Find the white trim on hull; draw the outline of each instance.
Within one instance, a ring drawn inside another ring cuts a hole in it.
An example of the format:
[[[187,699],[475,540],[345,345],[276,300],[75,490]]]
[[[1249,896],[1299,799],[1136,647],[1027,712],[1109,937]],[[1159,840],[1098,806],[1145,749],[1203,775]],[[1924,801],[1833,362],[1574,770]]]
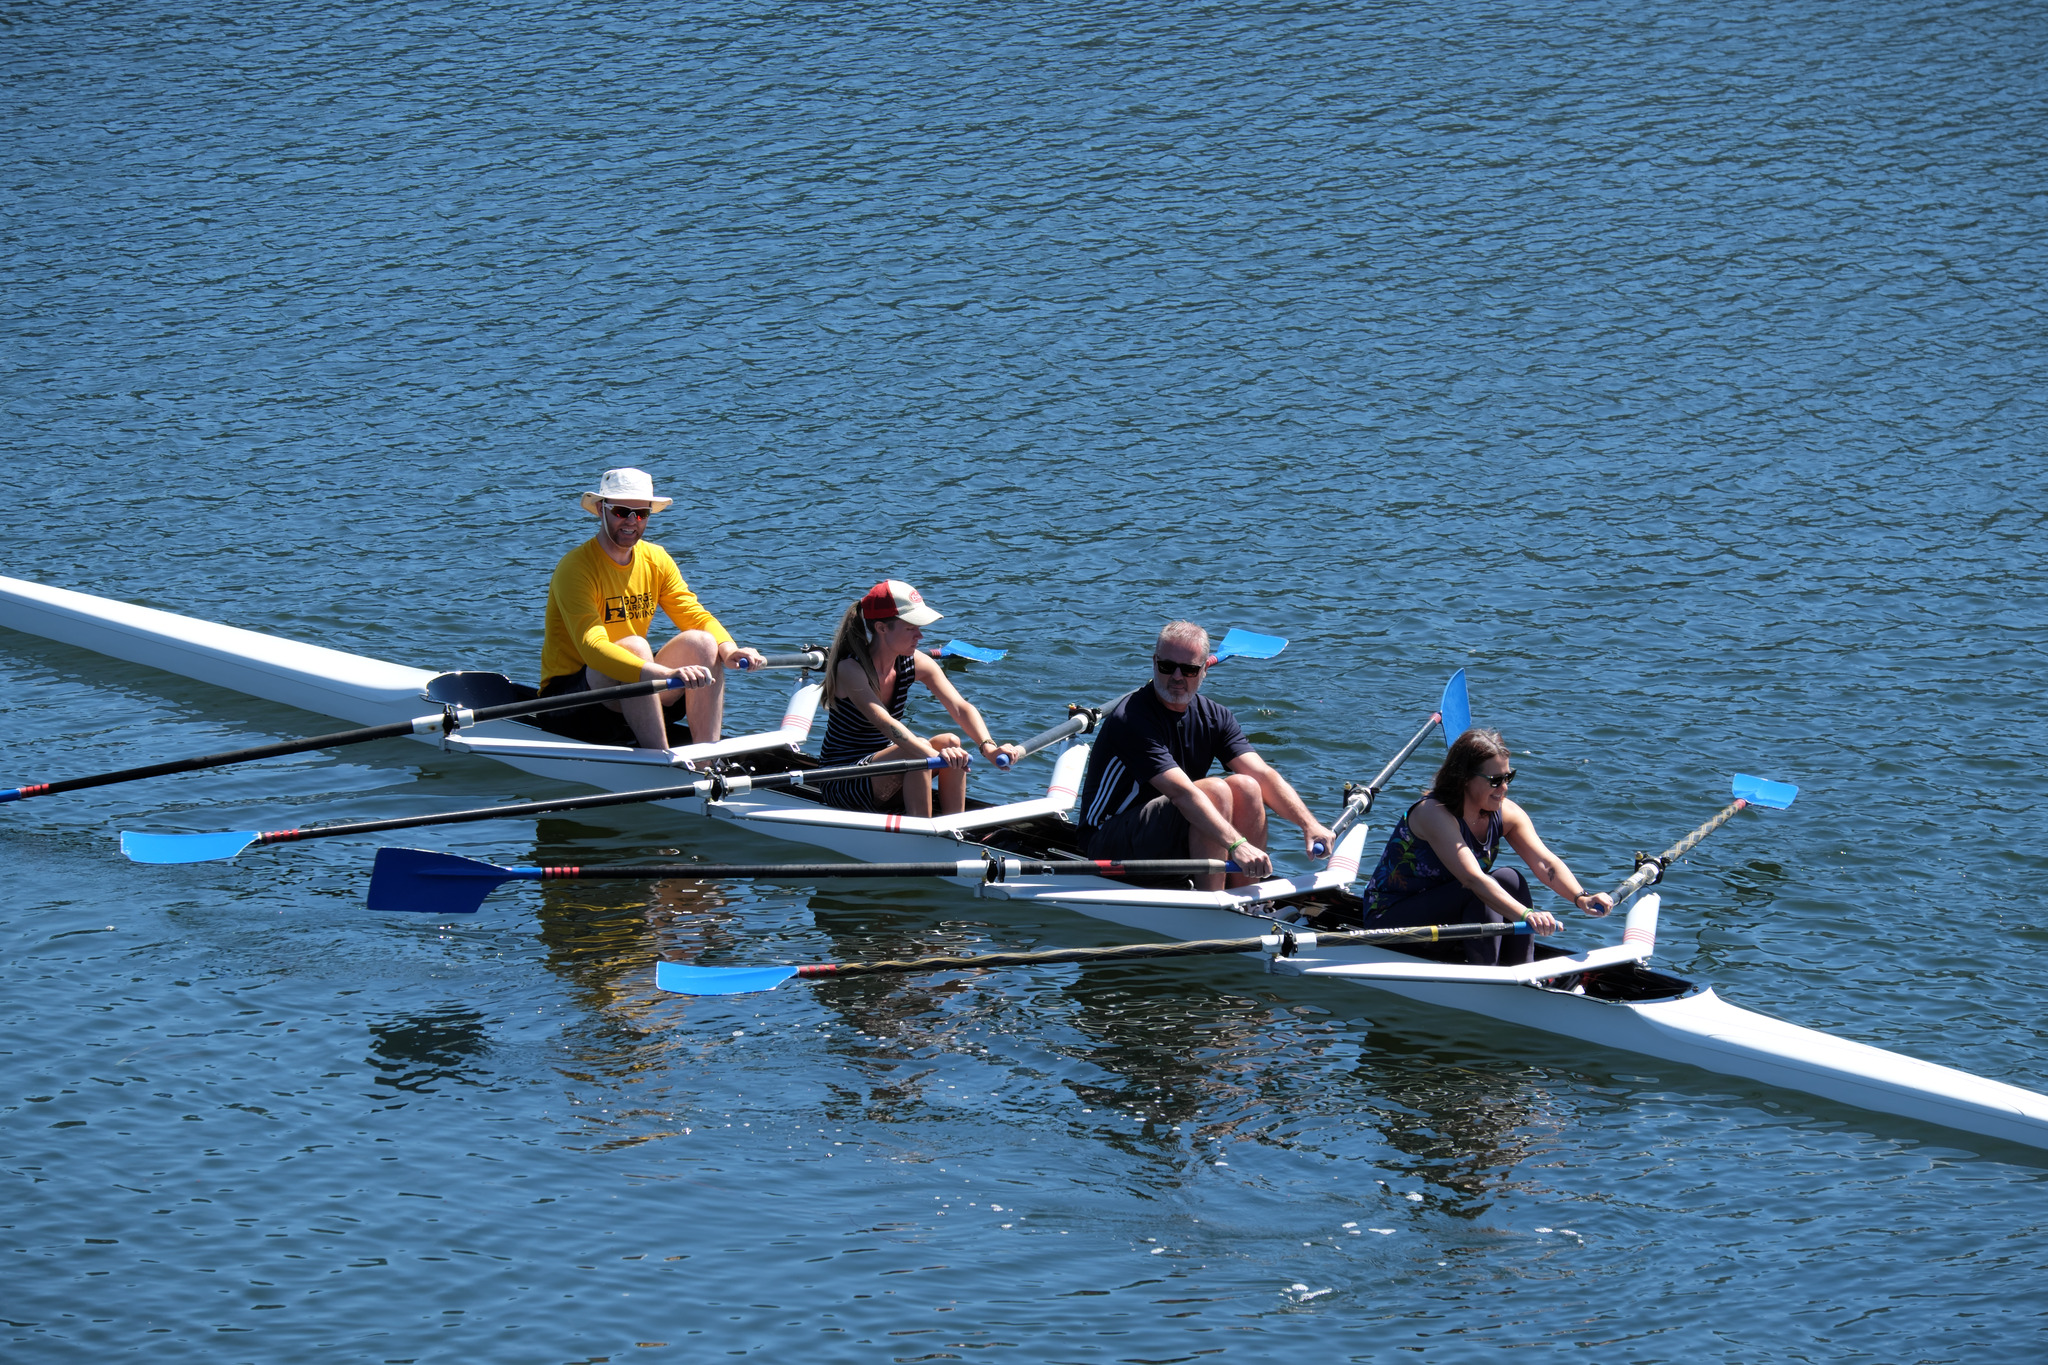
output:
[[[1798,1026],[1725,1003],[1708,987],[1677,981],[1673,992],[1650,1000],[1615,1000],[1574,993],[1563,984],[1514,980],[1513,968],[1473,979],[1473,968],[1416,979],[1418,958],[1377,949],[1310,950],[1302,956],[1267,959],[1269,971],[1330,978],[1597,1044],[1816,1095],[1857,1107],[2048,1150],[2048,1096]],[[434,673],[0,576],[0,625],[362,725],[411,717]],[[1051,900],[1131,929],[1183,939],[1246,936],[1267,928],[1267,914],[1239,912],[1291,894],[1352,881],[1366,831],[1348,830],[1329,871],[1231,892],[1151,892],[1096,878],[1004,882],[978,888],[983,896]],[[958,829],[923,832],[817,820],[817,805],[768,790],[712,804],[709,814],[773,836],[839,852],[856,861],[947,861],[982,850]],[[526,727],[501,722],[466,733],[506,742],[457,745],[539,777],[620,792],[650,785],[646,765],[561,756]],[[1649,954],[1658,898],[1646,895],[1630,915],[1629,948],[1597,949],[1572,960],[1586,970]],[[1023,806],[1069,808],[1072,780],[1056,768],[1053,791]],[[687,798],[658,804],[701,817],[706,802]],[[787,743],[785,732],[769,732],[760,739]],[[770,812],[790,812],[806,819],[774,819]],[[801,708],[794,700],[784,730]]]

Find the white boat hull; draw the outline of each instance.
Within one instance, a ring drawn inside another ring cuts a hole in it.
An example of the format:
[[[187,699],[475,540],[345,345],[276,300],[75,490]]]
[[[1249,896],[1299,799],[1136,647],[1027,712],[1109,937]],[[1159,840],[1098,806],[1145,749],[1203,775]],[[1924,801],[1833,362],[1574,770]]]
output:
[[[1727,1003],[1708,985],[1693,982],[1671,997],[1647,1000],[1605,1000],[1556,985],[1352,978],[1353,982],[1416,1001],[1462,1011],[1611,1048],[1826,1098],[1846,1105],[2038,1148],[2048,1148],[2048,1096],[1773,1018]],[[1354,963],[1383,963],[1400,969],[1414,966],[1414,957],[1370,948],[1270,959],[1274,972],[1315,978],[1331,968]]]
[[[1430,971],[1414,957],[1386,950],[1348,949],[1266,959],[1271,971],[1356,985],[1608,1047],[1815,1095],[1860,1108],[2048,1150],[2048,1096],[1797,1026],[1725,1003],[1711,989],[1671,978],[1671,991],[1654,999],[1604,999],[1548,982],[1475,979],[1418,979],[1401,974]],[[376,724],[419,714],[422,692],[439,674],[0,576],[0,625],[358,724]],[[1250,936],[1299,911],[1287,901],[1352,880],[1365,830],[1349,830],[1332,873],[1273,881],[1237,892],[1146,891],[1103,878],[1048,879],[977,886],[979,894],[1008,899],[1050,900],[1151,937],[1182,939]],[[822,821],[816,804],[770,790],[710,803],[709,814],[776,837],[843,854],[855,861],[949,861],[981,852],[965,830],[927,832]],[[461,733],[508,743],[477,745],[479,754],[541,778],[625,792],[681,779],[658,763],[538,756],[527,728],[502,723]],[[701,818],[708,803],[691,797],[658,803]]]

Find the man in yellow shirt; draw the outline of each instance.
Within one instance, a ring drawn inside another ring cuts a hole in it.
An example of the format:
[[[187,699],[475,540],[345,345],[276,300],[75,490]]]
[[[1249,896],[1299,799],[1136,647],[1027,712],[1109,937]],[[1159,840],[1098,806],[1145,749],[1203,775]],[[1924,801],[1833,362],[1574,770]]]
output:
[[[755,667],[766,661],[758,651],[742,647],[692,593],[671,556],[661,546],[643,539],[649,517],[669,507],[673,499],[655,496],[651,476],[636,468],[606,470],[597,491],[582,494],[582,507],[599,518],[598,534],[563,557],[552,574],[545,618],[540,695],[553,696],[647,679],[680,678],[685,689],[603,704],[610,716],[591,705],[551,714],[551,730],[595,742],[669,749],[665,709],[684,699],[692,743],[715,742],[721,733],[725,667],[743,656]],[[657,606],[681,632],[655,652],[647,639]]]

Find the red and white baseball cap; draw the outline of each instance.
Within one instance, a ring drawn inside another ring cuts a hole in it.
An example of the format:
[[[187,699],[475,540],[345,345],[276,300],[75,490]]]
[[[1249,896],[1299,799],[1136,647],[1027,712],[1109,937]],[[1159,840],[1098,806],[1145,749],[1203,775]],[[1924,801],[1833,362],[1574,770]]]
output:
[[[861,615],[867,620],[899,619],[916,626],[928,625],[942,618],[941,614],[927,605],[915,588],[900,580],[885,580],[876,584],[861,600]]]

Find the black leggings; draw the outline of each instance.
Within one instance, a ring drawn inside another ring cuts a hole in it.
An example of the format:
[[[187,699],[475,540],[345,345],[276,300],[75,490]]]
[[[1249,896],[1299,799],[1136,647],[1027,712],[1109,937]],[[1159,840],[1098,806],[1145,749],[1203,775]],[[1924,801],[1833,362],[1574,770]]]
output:
[[[1504,916],[1482,904],[1477,894],[1455,880],[1410,896],[1387,907],[1381,914],[1367,919],[1364,927],[1370,929],[1446,924],[1503,922]],[[1469,939],[1465,944],[1466,961],[1474,966],[1517,965],[1530,961],[1535,947],[1531,934]],[[1524,875],[1512,867],[1497,867],[1489,874],[1504,891],[1524,907],[1532,906],[1532,895]]]

